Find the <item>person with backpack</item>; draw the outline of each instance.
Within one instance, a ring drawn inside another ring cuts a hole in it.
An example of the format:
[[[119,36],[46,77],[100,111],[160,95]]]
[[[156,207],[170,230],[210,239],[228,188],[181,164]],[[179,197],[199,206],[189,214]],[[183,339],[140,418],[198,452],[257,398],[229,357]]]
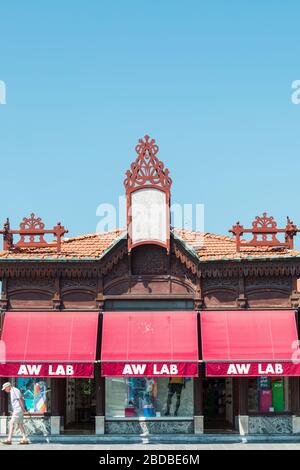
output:
[[[13,387],[11,383],[7,381],[2,387],[2,391],[6,392],[6,393],[10,394],[10,398],[12,410],[12,415],[9,427],[9,431],[8,438],[0,442],[5,445],[12,445],[12,439],[15,426],[18,426],[20,430],[22,435],[22,439],[20,440],[20,444],[23,445],[29,444],[29,440],[27,438],[24,425],[24,414],[26,411],[23,398],[21,393],[19,389],[15,387]]]

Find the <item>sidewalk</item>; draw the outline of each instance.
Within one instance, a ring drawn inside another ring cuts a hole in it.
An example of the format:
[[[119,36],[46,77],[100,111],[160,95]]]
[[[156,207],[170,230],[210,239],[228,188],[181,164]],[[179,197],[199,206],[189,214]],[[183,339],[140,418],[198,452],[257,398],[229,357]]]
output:
[[[0,451],[5,450],[15,450],[60,450],[64,451],[69,450],[79,451],[86,450],[102,452],[125,451],[129,452],[140,451],[146,452],[159,451],[165,452],[169,451],[173,452],[192,451],[200,452],[206,450],[219,451],[217,450],[226,451],[240,451],[242,450],[247,451],[270,450],[268,451],[281,450],[287,450],[285,451],[295,450],[300,451],[300,444],[285,443],[281,444],[248,444],[238,443],[216,444],[154,444],[129,444],[131,445],[109,444],[104,445],[102,444],[70,444],[55,443],[51,444],[34,444],[27,446],[21,446],[15,445],[4,447],[6,446],[1,446]]]
[[[71,435],[45,436],[31,436],[30,440],[32,444],[50,444],[73,445],[138,445],[152,445],[195,445],[226,444],[230,445],[237,444],[300,444],[300,435],[263,435],[241,436],[237,434],[229,435],[212,434],[194,435],[149,435],[145,436],[129,435],[105,435],[101,436],[89,435]]]

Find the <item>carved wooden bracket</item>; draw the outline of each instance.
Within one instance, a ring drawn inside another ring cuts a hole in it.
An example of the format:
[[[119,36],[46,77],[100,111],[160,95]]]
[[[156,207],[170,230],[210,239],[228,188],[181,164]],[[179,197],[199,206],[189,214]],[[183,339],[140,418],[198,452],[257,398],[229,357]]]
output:
[[[240,294],[236,301],[237,305],[238,308],[243,309],[247,308],[248,304],[248,300],[246,296],[244,294]]]
[[[201,299],[195,298],[194,301],[194,309],[195,311],[199,311],[205,308],[205,305],[203,299]]]
[[[56,278],[55,277],[54,288],[54,294],[52,299],[53,309],[57,311],[59,311],[62,305],[61,294],[61,288],[60,277],[58,274]]]
[[[246,229],[239,222],[228,231],[235,236],[236,242],[236,249],[238,253],[242,247],[268,247],[275,248],[273,247],[292,249],[294,248],[294,238],[300,230],[297,227],[290,219],[288,216],[287,221],[287,226],[283,229],[279,229],[276,222],[273,217],[268,217],[266,212],[261,217],[257,216],[252,224],[252,228]],[[252,234],[253,238],[249,241],[243,240],[241,237],[245,234]],[[278,234],[284,234],[284,240],[280,241],[277,237]]]
[[[62,302],[60,297],[58,293],[55,293],[52,299],[53,309],[57,311],[59,311],[62,305]]]
[[[55,247],[59,253],[61,250],[61,241],[64,235],[69,232],[59,223],[50,230],[45,229],[45,224],[43,223],[41,218],[37,217],[32,213],[29,218],[24,218],[20,224],[19,230],[11,230],[9,219],[7,219],[2,230],[0,232],[3,236],[3,251],[9,251],[18,248],[34,248]],[[49,243],[45,240],[45,236],[51,234],[57,239],[53,243]],[[14,244],[14,234],[20,237],[18,241]]]
[[[97,284],[97,290],[96,305],[97,309],[102,310],[104,309],[104,290],[103,279],[103,275],[101,275],[98,277]]]
[[[290,297],[291,307],[296,309],[300,307],[300,295],[297,291],[293,291]]]

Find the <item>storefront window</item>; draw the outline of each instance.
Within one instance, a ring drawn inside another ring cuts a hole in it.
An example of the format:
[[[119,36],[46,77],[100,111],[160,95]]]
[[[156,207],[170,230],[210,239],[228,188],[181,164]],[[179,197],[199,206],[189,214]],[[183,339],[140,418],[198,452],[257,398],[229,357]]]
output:
[[[26,410],[31,413],[45,413],[49,412],[49,398],[50,390],[45,379],[33,378],[17,378],[15,384],[17,388],[21,391],[24,401]]]
[[[145,418],[178,416],[179,417],[193,417],[193,379],[177,378],[109,378],[106,381],[106,417],[123,418],[145,417]]]
[[[263,413],[288,411],[288,393],[286,392],[288,385],[288,379],[284,378],[279,378],[259,377],[257,378],[253,378],[249,380],[249,387],[248,402],[249,412],[259,412]]]

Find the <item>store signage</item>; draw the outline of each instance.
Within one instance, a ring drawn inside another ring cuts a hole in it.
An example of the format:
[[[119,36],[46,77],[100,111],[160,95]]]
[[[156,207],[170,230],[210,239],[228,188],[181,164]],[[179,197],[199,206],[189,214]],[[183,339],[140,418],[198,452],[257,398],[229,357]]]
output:
[[[198,376],[198,363],[175,363],[149,362],[141,363],[133,362],[135,363],[120,362],[112,363],[104,362],[102,365],[102,375],[108,377],[112,376],[127,377],[134,377],[138,376],[142,377],[146,376],[147,377],[193,377]]]
[[[206,363],[206,377],[239,377],[243,376],[250,377],[265,376],[263,377],[274,376],[300,376],[300,362],[263,362],[259,363],[255,362],[251,363],[241,362],[228,363],[224,362],[225,363]]]
[[[93,378],[94,374],[94,365],[91,363],[73,363],[69,364],[49,363],[8,363],[4,364],[0,364],[0,377],[25,377],[64,378],[68,377],[70,378],[74,377],[83,378]]]

